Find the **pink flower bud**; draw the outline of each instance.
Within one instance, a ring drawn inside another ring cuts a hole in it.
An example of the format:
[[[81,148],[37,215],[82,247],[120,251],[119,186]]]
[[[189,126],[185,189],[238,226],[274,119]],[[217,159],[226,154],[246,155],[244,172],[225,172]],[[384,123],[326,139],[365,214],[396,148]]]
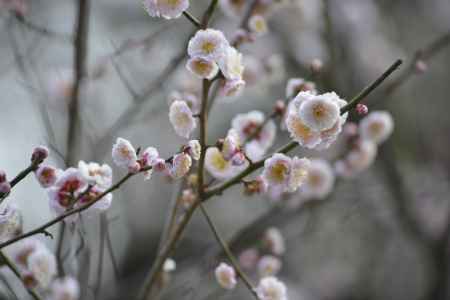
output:
[[[49,149],[43,146],[39,146],[34,148],[31,158],[32,163],[36,164],[40,164],[41,163],[48,157],[49,153]]]
[[[428,69],[428,66],[426,62],[422,60],[417,60],[415,64],[415,69],[417,73],[421,74],[425,73]]]
[[[42,187],[47,188],[51,186],[56,182],[57,178],[57,171],[58,170],[53,167],[49,166],[41,166],[36,170],[35,174],[38,181]]]
[[[358,105],[357,103],[356,110],[358,114],[363,116],[367,114],[369,110],[367,106],[361,103],[359,103]]]
[[[277,100],[275,105],[274,108],[275,112],[279,115],[281,116],[284,115],[284,114],[286,110],[286,104],[281,100]]]
[[[5,180],[6,182],[6,173],[2,170],[0,170],[0,183],[4,182]]]
[[[10,193],[11,189],[11,186],[9,182],[5,181],[0,183],[0,197],[2,197]]]

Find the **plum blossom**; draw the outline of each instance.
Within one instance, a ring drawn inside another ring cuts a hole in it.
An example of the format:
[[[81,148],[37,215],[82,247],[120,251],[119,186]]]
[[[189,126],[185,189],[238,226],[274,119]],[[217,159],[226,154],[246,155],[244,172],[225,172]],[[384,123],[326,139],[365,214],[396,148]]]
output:
[[[287,290],[285,284],[280,281],[274,277],[266,277],[261,279],[256,289],[257,294],[260,300],[287,300]]]
[[[275,140],[276,130],[276,125],[271,119],[265,124],[255,137],[254,134],[263,123],[265,119],[264,113],[257,111],[251,111],[244,114],[239,114],[232,120],[231,127],[236,130],[241,141],[243,142],[254,136],[254,138],[250,141],[246,143],[245,148],[246,155],[252,160],[258,160],[262,158],[267,151],[273,144]]]
[[[136,151],[131,143],[127,140],[119,137],[116,142],[113,146],[112,151],[112,157],[115,164],[120,167],[130,169],[134,167],[137,162],[137,156]]]
[[[244,69],[242,54],[235,48],[230,46],[226,50],[224,55],[219,58],[218,63],[219,67],[223,74],[226,79],[231,80],[241,80],[243,75]]]
[[[110,187],[112,183],[112,170],[110,166],[106,164],[101,165],[97,163],[93,162],[87,163],[83,161],[79,161],[78,166],[81,175],[85,181],[92,185],[97,185],[97,186],[105,189]]]
[[[35,175],[38,181],[43,188],[47,188],[53,185],[56,181],[58,177],[61,172],[61,170],[55,168],[50,166],[39,166],[35,172]]]
[[[172,272],[176,270],[176,263],[173,259],[169,258],[167,259],[166,259],[163,265],[163,271],[166,272]]]
[[[259,15],[253,15],[249,20],[248,22],[249,28],[252,32],[258,35],[264,35],[268,30],[267,22],[265,18],[263,16]]]
[[[311,159],[311,163],[308,169],[308,174],[305,183],[300,191],[300,194],[303,199],[323,199],[329,195],[333,188],[335,180],[335,176],[332,168],[329,163],[325,160],[321,159]]]
[[[55,184],[47,190],[50,200],[50,208],[58,215],[62,214],[73,204],[75,200],[79,195],[85,191],[88,185],[78,169],[74,168],[69,168],[62,172]]]
[[[209,80],[213,78],[218,74],[219,68],[215,62],[210,60],[205,59],[200,57],[193,57],[188,60],[188,61],[186,65],[186,68],[193,74],[200,79],[209,79]]]
[[[289,105],[286,114],[285,124],[287,129],[290,133],[291,137],[302,146],[309,148],[315,148],[322,150],[328,147],[334,142],[341,131],[342,127],[346,120],[348,113],[340,115],[340,108],[344,106],[347,102],[341,99],[333,92],[320,95],[314,95],[309,92],[300,92],[294,100]]]
[[[180,17],[182,13],[188,9],[189,5],[189,0],[143,0],[144,7],[148,14],[152,17],[163,17],[167,19],[171,19]]]
[[[44,247],[40,247],[31,253],[28,257],[27,262],[27,266],[30,272],[33,276],[36,281],[43,287],[48,287],[56,273],[57,270],[56,265],[56,260],[54,255],[48,249]]]
[[[49,151],[47,147],[43,146],[38,146],[34,148],[32,152],[31,161],[35,164],[39,164],[43,162],[49,155]]]
[[[188,46],[188,53],[191,58],[195,57],[202,58],[206,60],[213,61],[217,62],[222,59],[227,55],[227,52],[230,47],[229,43],[222,32],[214,29],[206,29],[197,31],[195,35],[190,39]]]
[[[8,203],[0,210],[0,242],[3,242],[19,234],[22,230],[22,217],[20,211],[13,205]]]
[[[381,144],[383,142],[392,134],[394,127],[394,123],[392,117],[390,113],[385,111],[374,111],[361,120],[359,127],[359,131],[361,138],[373,141],[377,144]]]
[[[285,240],[281,232],[278,228],[272,227],[267,229],[264,235],[263,241],[266,246],[270,251],[272,253],[275,255],[282,255],[286,252]]]
[[[186,175],[189,171],[191,166],[192,166],[192,160],[190,155],[184,153],[180,153],[180,154],[175,155],[172,161],[172,162],[170,170],[170,174],[172,178],[177,179],[181,178]]]
[[[186,102],[177,100],[172,103],[170,107],[169,118],[171,123],[174,128],[176,133],[181,137],[188,138],[196,127],[196,121],[191,110]]]
[[[309,166],[309,160],[305,158],[300,159],[296,157],[292,158],[280,153],[276,153],[270,158],[265,161],[262,177],[266,184],[275,191],[281,192],[294,192],[303,184],[307,176],[307,170]]]
[[[78,300],[80,296],[80,289],[78,281],[74,277],[66,276],[68,277],[58,278],[53,281],[50,287],[50,300]]]
[[[205,167],[208,172],[215,178],[221,180],[225,180],[234,176],[243,170],[247,167],[248,163],[246,163],[237,166],[232,164],[231,160],[226,160],[223,155],[221,151],[216,147],[211,147],[206,150],[205,159]]]
[[[188,153],[192,158],[193,159],[197,161],[200,159],[202,149],[201,148],[200,142],[197,140],[190,140],[188,144]]]
[[[264,277],[271,276],[275,275],[280,271],[282,264],[280,259],[274,256],[270,255],[264,255],[259,261],[257,267],[260,277]]]
[[[222,87],[221,88],[221,95],[227,97],[235,97],[239,96],[246,84],[247,83],[243,80],[239,79],[234,79],[236,80],[226,80]]]
[[[286,98],[289,99],[296,96],[301,92],[305,92],[308,91],[312,93],[313,94],[317,94],[316,86],[314,82],[306,81],[305,79],[301,78],[290,78],[286,86]]]
[[[353,177],[363,171],[367,169],[374,161],[376,157],[377,153],[377,145],[373,142],[369,140],[359,140],[345,158],[336,162],[335,166],[335,170],[338,175],[346,178]]]
[[[222,288],[230,290],[234,289],[237,283],[236,274],[234,268],[224,263],[221,263],[215,270],[215,276],[218,283]]]
[[[231,18],[235,18],[240,16],[244,14],[245,9],[247,2],[246,0],[220,0],[219,4],[225,15]]]
[[[193,114],[199,114],[200,112],[200,104],[199,97],[194,92],[182,91],[184,92],[174,91],[172,92],[171,92],[168,98],[168,102],[169,106],[175,101],[177,101],[177,100],[186,102],[186,103],[191,110]]]
[[[152,167],[152,168],[147,170],[144,172],[144,176],[145,180],[149,180],[150,179],[153,172],[153,167],[158,161],[159,157],[159,153],[157,149],[153,147],[148,147],[141,153],[139,161],[140,165],[145,168]]]

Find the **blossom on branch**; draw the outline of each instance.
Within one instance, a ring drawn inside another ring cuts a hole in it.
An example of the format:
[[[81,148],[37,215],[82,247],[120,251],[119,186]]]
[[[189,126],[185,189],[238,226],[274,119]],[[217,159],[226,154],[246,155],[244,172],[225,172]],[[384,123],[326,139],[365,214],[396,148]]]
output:
[[[221,263],[215,270],[215,276],[218,283],[222,288],[230,290],[234,289],[237,283],[236,274],[234,268],[230,266],[225,263]]]
[[[183,101],[179,101],[177,100],[172,103],[170,107],[169,118],[171,123],[174,128],[176,133],[181,137],[188,138],[196,127],[196,121],[191,110],[187,104]]]
[[[285,284],[274,277],[266,277],[261,279],[256,289],[257,294],[260,300],[287,300],[287,290]]]
[[[184,11],[186,11],[189,7],[189,0],[144,0],[143,3],[144,7],[148,14],[152,17],[163,17],[167,19],[171,19],[180,17]]]

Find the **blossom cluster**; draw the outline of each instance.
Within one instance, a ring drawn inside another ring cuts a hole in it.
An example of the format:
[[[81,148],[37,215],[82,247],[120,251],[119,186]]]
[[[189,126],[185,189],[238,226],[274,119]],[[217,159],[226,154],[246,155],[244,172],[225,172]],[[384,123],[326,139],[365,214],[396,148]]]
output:
[[[340,176],[345,177],[353,177],[365,170],[373,163],[376,157],[378,149],[378,145],[382,144],[393,132],[394,124],[392,117],[387,111],[375,111],[370,113],[361,120],[358,126],[354,124],[348,124],[345,130],[348,136],[348,142],[350,149],[348,153],[342,159],[338,160],[335,164],[336,173]]]
[[[186,175],[189,171],[192,165],[192,159],[196,160],[200,159],[201,149],[200,143],[196,140],[192,140],[185,146],[183,148],[181,152],[176,154],[169,159],[165,159],[161,158],[157,149],[153,147],[149,147],[140,153],[133,146],[130,141],[122,138],[118,138],[112,149],[112,156],[113,160],[117,166],[128,170],[128,172],[133,173],[143,172],[146,179],[150,179],[153,171],[160,172],[174,179],[178,179]]]
[[[280,256],[285,253],[285,241],[283,236],[277,228],[272,227],[265,231],[260,248],[250,248],[243,251],[239,257],[239,264],[247,271],[256,271],[260,280],[258,285],[255,290],[260,300],[285,300],[287,295],[287,290],[285,285],[275,277],[282,267]],[[237,276],[235,268],[223,262],[216,267],[215,272],[216,281],[222,288],[230,290],[234,289],[237,284]]]

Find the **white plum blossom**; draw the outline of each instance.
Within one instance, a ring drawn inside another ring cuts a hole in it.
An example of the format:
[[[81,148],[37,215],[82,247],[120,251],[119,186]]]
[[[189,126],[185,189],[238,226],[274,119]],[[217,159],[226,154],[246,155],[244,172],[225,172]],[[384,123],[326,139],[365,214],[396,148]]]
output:
[[[309,91],[313,94],[317,94],[317,92],[316,87],[314,82],[306,81],[305,79],[301,78],[290,78],[286,86],[286,98],[289,99],[295,97],[301,92],[305,92]]]
[[[390,136],[393,131],[394,125],[393,119],[390,113],[385,111],[374,111],[362,119],[359,126],[359,131],[361,138],[373,141],[377,144],[381,144],[383,142]]]
[[[34,251],[28,256],[27,263],[28,270],[30,271],[36,281],[44,288],[48,287],[56,273],[57,269],[55,256],[47,248],[41,247]]]
[[[186,67],[192,74],[201,79],[209,79],[209,80],[213,78],[218,74],[219,70],[217,63],[211,60],[206,59],[199,57],[193,57],[188,60]]]
[[[200,159],[202,149],[201,148],[200,142],[197,140],[190,140],[188,144],[188,152],[189,154],[192,158],[193,159],[197,161]]]
[[[177,179],[181,178],[186,175],[189,171],[191,166],[192,166],[192,160],[190,155],[184,153],[180,153],[180,154],[175,155],[173,159],[170,171],[170,175],[175,179]]]
[[[276,124],[270,119],[262,128],[256,136],[245,145],[245,151],[248,157],[252,160],[260,160],[266,152],[273,144],[275,140],[276,130]],[[265,119],[264,113],[257,111],[251,111],[244,114],[239,114],[232,120],[231,127],[236,130],[242,143],[254,135],[254,132],[264,123]]]
[[[287,129],[290,133],[291,137],[302,146],[309,148],[316,148],[320,150],[327,148],[334,142],[341,131],[347,117],[347,113],[340,115],[340,110],[347,102],[341,99],[333,92],[320,95],[315,95],[309,92],[300,92],[289,105],[286,113],[285,124]]]
[[[287,300],[287,290],[285,284],[274,277],[266,277],[261,279],[256,289],[257,294],[260,300]]]
[[[336,123],[339,117],[340,109],[337,103],[327,98],[322,95],[314,97],[312,97],[304,102],[300,105],[299,110],[300,117],[303,123],[310,128],[315,131],[321,131],[331,129]]]
[[[113,146],[112,151],[112,157],[115,164],[119,167],[128,169],[132,168],[136,165],[137,161],[137,156],[136,151],[131,143],[127,140],[119,137],[116,142]]]
[[[186,102],[186,103],[191,110],[193,114],[199,114],[200,112],[200,102],[199,98],[196,94],[192,92],[188,92],[184,91],[185,92],[172,91],[174,92],[171,92],[168,98],[168,102],[169,106],[175,101],[177,101],[177,100]]]
[[[240,151],[241,142],[238,133],[235,129],[231,128],[228,132],[226,137],[223,142],[222,149],[222,154],[225,160],[231,160],[234,155],[238,152]]]
[[[148,147],[141,153],[140,158],[140,162],[142,166],[147,168],[151,166],[152,168],[144,172],[144,176],[145,180],[149,180],[150,179],[153,172],[153,166],[157,161],[159,158],[159,153],[157,149],[153,147]]]
[[[221,8],[226,16],[233,18],[239,17],[244,14],[245,9],[247,2],[246,0],[220,0],[219,4],[220,4]]]
[[[227,97],[235,97],[239,96],[246,84],[247,83],[243,80],[239,79],[234,79],[236,80],[226,80],[224,84],[221,88],[221,95]]]
[[[188,47],[188,54],[191,58],[196,57],[202,58],[211,61],[217,62],[222,59],[227,55],[227,51],[230,47],[229,43],[223,33],[220,31],[212,29],[206,29],[204,30],[198,30],[194,36],[189,42]]]
[[[335,165],[335,170],[338,175],[344,177],[348,178],[353,177],[363,171],[367,169],[374,161],[376,157],[377,153],[377,146],[374,142],[367,140],[359,140],[351,151],[347,155],[344,159],[337,161]]]
[[[280,271],[282,264],[281,260],[278,258],[274,256],[270,255],[266,255],[262,257],[261,257],[259,261],[257,266],[258,272],[260,277],[274,276],[275,275]]]
[[[215,276],[218,283],[222,288],[230,290],[234,289],[237,283],[236,276],[236,274],[234,268],[230,266],[225,263],[221,263],[215,270]]]
[[[170,107],[169,118],[171,123],[174,128],[176,133],[181,137],[188,138],[196,127],[196,121],[191,110],[186,102],[177,100],[172,103]]]
[[[309,160],[305,158],[300,159],[296,157],[292,158],[280,153],[276,153],[270,158],[265,161],[264,165],[264,169],[262,174],[262,178],[267,185],[269,187],[275,191],[282,193],[283,192],[294,192],[303,184],[306,179],[309,165]]]
[[[68,277],[58,278],[53,281],[50,288],[50,300],[78,300],[80,296],[80,289],[78,281],[74,278],[70,276],[66,276]]]
[[[254,33],[258,35],[264,35],[268,30],[267,22],[265,18],[261,15],[260,15],[254,14],[256,15],[251,16],[248,22],[249,29]]]
[[[232,164],[231,160],[229,161],[224,158],[222,152],[216,147],[211,147],[206,150],[205,159],[205,167],[208,172],[215,178],[221,180],[225,180],[234,176],[243,170],[248,166],[248,162],[238,166]]]
[[[272,227],[267,229],[264,235],[264,239],[263,239],[266,246],[270,251],[272,253],[276,255],[282,255],[284,254],[286,250],[285,241],[283,236],[280,230],[274,227]]]
[[[189,0],[144,0],[143,3],[146,10],[150,16],[155,17],[163,17],[169,19],[178,18],[182,13],[188,9],[189,5]]]
[[[325,160],[321,159],[311,159],[311,163],[308,169],[308,174],[305,183],[300,191],[300,194],[303,199],[323,199],[329,195],[333,188],[335,180],[335,176],[332,168],[329,163]]]
[[[22,217],[20,212],[14,205],[7,203],[0,212],[0,242],[3,242],[21,233],[22,229]]]
[[[50,166],[42,166],[41,164],[35,172],[35,175],[38,181],[43,188],[47,188],[53,185],[56,181],[58,177],[61,172],[61,170],[55,168]]]
[[[238,80],[242,79],[244,68],[243,62],[242,55],[236,48],[229,46],[226,50],[224,55],[219,58],[218,63],[219,67],[223,74],[226,79],[231,80]]]
[[[107,188],[111,186],[112,182],[112,170],[110,166],[106,164],[101,165],[97,163],[93,162],[87,163],[83,161],[79,161],[78,166],[79,172],[80,170],[81,175],[88,183],[92,185],[96,185],[102,188]]]

